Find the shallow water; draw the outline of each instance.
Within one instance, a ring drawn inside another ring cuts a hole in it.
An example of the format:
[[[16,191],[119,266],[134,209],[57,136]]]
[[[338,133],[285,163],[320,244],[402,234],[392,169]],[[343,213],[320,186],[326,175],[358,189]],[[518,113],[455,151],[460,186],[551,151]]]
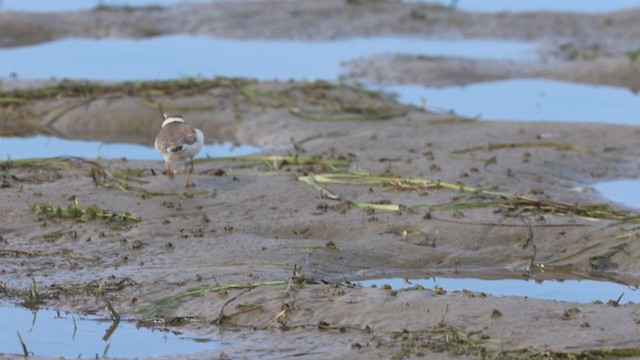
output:
[[[637,0],[617,0],[601,1],[569,0],[493,0],[489,1],[467,0],[459,0],[456,7],[461,10],[468,11],[479,11],[486,12],[509,11],[519,12],[526,11],[564,11],[591,13],[617,11],[640,6]],[[51,11],[67,11],[92,9],[98,4],[117,6],[123,5],[136,6],[156,5],[167,6],[189,2],[208,2],[212,0],[57,0],[53,1],[33,0],[2,0],[0,10],[9,11],[32,11],[36,12]],[[405,2],[436,3],[447,5],[451,5],[453,0],[405,0]]]
[[[432,88],[415,85],[399,85],[387,86],[381,89],[398,94],[398,101],[422,107],[426,98],[426,108],[442,112],[452,111],[457,114],[469,117],[478,117],[482,119],[501,120],[584,122],[639,125],[640,121],[640,114],[637,110],[640,105],[640,96],[626,89],[607,86],[596,86],[549,80],[533,79],[518,79],[479,83],[462,87]]]
[[[618,203],[633,208],[640,208],[640,180],[636,179],[629,179],[627,180],[620,180],[610,181],[594,184],[593,187],[601,193],[606,198],[615,203]]]
[[[279,79],[283,80],[294,79],[298,80],[337,79],[340,74],[340,63],[363,56],[387,53],[400,53],[416,55],[458,56],[501,59],[525,59],[534,56],[535,46],[524,42],[480,40],[443,41],[404,37],[360,38],[311,42],[297,41],[233,40],[191,35],[171,35],[145,39],[66,39],[30,46],[0,49],[0,76],[6,77],[16,73],[19,78],[38,79],[53,77],[62,78],[105,80],[168,79],[199,76],[206,77],[222,76],[255,78],[265,80]],[[43,66],[42,59],[47,59],[49,65]],[[183,54],[199,54],[196,56],[187,56]]]
[[[10,137],[6,138],[0,137],[0,160],[66,156],[79,156],[87,158],[104,158],[113,159],[122,158],[142,160],[162,160],[161,155],[156,152],[153,147],[134,144],[121,144],[105,143],[97,141],[74,140],[45,136],[36,136],[27,138]],[[207,157],[240,156],[260,152],[259,148],[247,145],[235,145],[228,142],[220,144],[204,145],[202,149],[196,158]]]
[[[403,278],[380,279],[360,281],[356,282],[367,288],[375,284],[379,287],[384,284],[389,284],[394,290],[408,288],[419,284],[426,288],[433,288],[437,286],[448,291],[458,291],[467,290],[475,292],[482,292],[496,296],[517,296],[548,300],[588,303],[598,300],[604,302],[611,300],[616,300],[624,293],[620,304],[629,302],[640,303],[640,291],[630,287],[610,282],[589,280],[566,280],[562,281],[550,280],[539,282],[531,280],[490,280],[466,278],[438,278],[412,279],[407,284]]]
[[[48,0],[0,0],[0,11],[18,11],[41,12],[57,12],[64,11],[87,10],[92,9],[99,5],[120,6],[126,5],[129,6],[145,6],[152,5],[169,6],[189,2],[193,3],[202,2],[208,2],[212,0]]]
[[[615,11],[619,11],[631,8],[638,8],[640,5],[637,0],[611,0],[607,1],[571,0],[492,0],[488,1],[468,0],[458,0],[456,8],[463,11],[484,12],[498,12],[505,11],[514,12],[537,11],[556,11],[586,13],[595,13]],[[405,2],[434,3],[440,4],[448,6],[456,2],[453,0],[405,0]]]
[[[102,358],[105,353],[110,357],[124,357],[129,358],[194,353],[217,348],[222,344],[217,341],[145,328],[138,328],[128,321],[121,321],[107,340],[102,340],[113,322],[91,316],[44,310],[33,311],[0,303],[0,354],[24,354],[17,333],[19,333],[28,350],[32,355],[59,356],[71,358]]]

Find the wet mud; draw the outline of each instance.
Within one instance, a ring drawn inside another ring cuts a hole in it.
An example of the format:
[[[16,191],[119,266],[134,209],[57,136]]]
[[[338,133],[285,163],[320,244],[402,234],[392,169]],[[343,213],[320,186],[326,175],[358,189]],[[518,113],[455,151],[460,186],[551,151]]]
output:
[[[611,303],[580,304],[416,287],[408,290],[358,287],[353,282],[370,278],[446,276],[453,277],[547,279],[600,279],[638,286],[638,215],[634,210],[606,203],[590,185],[598,181],[640,176],[639,128],[633,126],[473,120],[428,112],[356,87],[324,82],[261,82],[244,79],[217,78],[135,83],[101,83],[49,80],[45,83],[6,78],[0,96],[0,135],[11,136],[50,134],[67,138],[151,144],[160,126],[162,110],[179,110],[188,122],[203,130],[209,142],[232,141],[259,146],[263,152],[252,156],[198,160],[192,189],[181,188],[183,174],[173,183],[163,173],[163,161],[89,159],[82,157],[0,161],[0,298],[21,305],[135,318],[141,325],[195,333],[223,341],[226,345],[191,358],[401,358],[502,357],[637,356],[638,305]],[[538,40],[552,47],[558,39],[590,38],[614,54],[592,60],[566,58],[525,69],[518,63],[391,57],[376,59],[354,70],[362,77],[386,76],[402,82],[403,71],[449,74],[406,79],[446,85],[525,75],[528,70],[538,76],[607,84],[589,69],[603,61],[636,66],[622,54],[639,31],[636,11],[591,16],[570,14],[466,14],[449,9],[382,1],[273,2],[180,5],[173,8],[114,9],[66,14],[64,27],[56,14],[0,14],[1,45],[16,46],[70,36],[115,36],[142,37],[181,32],[237,37],[322,39],[380,34]],[[249,13],[256,21],[237,26]],[[573,66],[584,75],[572,75]]]
[[[640,63],[635,52],[628,52],[624,54],[600,56],[590,59],[579,59],[567,60],[557,59],[545,61],[491,60],[445,57],[436,57],[397,55],[382,55],[352,60],[343,64],[343,76],[361,81],[365,80],[380,84],[415,84],[433,87],[462,86],[483,82],[513,79],[541,79],[565,81],[595,85],[604,85],[627,88],[636,93],[640,88]]]
[[[4,298],[29,305],[105,314],[108,305],[145,323],[187,330],[215,337],[225,328],[241,331],[232,345],[217,352],[278,357],[306,352],[311,357],[368,357],[437,350],[452,354],[447,334],[482,330],[471,343],[455,345],[465,355],[527,348],[530,354],[545,350],[599,349],[584,332],[610,346],[623,347],[635,331],[634,306],[579,305],[466,293],[440,294],[421,289],[404,292],[360,288],[344,282],[386,276],[436,275],[496,278],[597,278],[633,284],[637,271],[636,214],[620,207],[592,206],[602,202],[588,184],[604,179],[638,175],[637,129],[624,126],[476,121],[427,113],[359,89],[325,83],[261,83],[220,79],[192,85],[199,91],[175,89],[173,82],[149,84],[138,91],[117,91],[119,85],[99,86],[92,95],[43,96],[32,89],[9,94],[24,101],[3,106],[1,114],[9,123],[34,122],[68,136],[108,140],[110,128],[132,135],[129,140],[146,144],[159,126],[161,108],[179,107],[187,119],[210,135],[261,146],[264,152],[247,158],[203,159],[196,164],[195,188],[187,191],[162,175],[162,161],[110,160],[74,158],[2,161],[2,290]],[[582,341],[552,336],[548,329],[561,329]],[[106,124],[105,112],[117,112],[122,122]],[[533,326],[542,314],[550,320],[543,326]],[[491,316],[494,307],[506,316],[498,320]],[[75,86],[66,82],[56,89],[61,93]],[[578,307],[578,312],[562,317],[567,307]],[[585,330],[584,324],[616,331]],[[39,286],[38,296],[33,295],[34,280]],[[201,99],[217,99],[214,107]],[[158,94],[163,85],[171,94]],[[82,133],[73,132],[82,123]]]

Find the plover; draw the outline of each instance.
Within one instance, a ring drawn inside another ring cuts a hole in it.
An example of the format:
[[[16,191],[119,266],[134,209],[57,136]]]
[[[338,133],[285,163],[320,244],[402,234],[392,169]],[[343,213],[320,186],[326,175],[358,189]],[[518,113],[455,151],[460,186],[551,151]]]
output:
[[[166,112],[163,114],[164,118],[161,129],[155,140],[154,147],[164,158],[165,162],[167,175],[171,180],[175,177],[170,165],[171,161],[178,162],[190,161],[190,170],[184,187],[192,186],[191,180],[194,170],[193,158],[200,150],[204,142],[204,135],[202,131],[191,126],[185,123],[181,114],[174,112]]]

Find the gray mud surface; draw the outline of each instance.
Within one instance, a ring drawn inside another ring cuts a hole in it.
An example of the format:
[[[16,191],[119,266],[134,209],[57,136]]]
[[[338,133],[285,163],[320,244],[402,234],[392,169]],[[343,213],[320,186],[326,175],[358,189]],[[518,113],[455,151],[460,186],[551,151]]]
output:
[[[173,183],[163,176],[161,161],[54,159],[43,162],[13,161],[1,163],[2,175],[2,292],[6,298],[47,307],[105,314],[107,302],[125,316],[228,340],[233,346],[222,351],[231,355],[279,357],[301,353],[314,357],[365,357],[429,351],[430,346],[443,346],[446,332],[481,332],[471,344],[461,345],[460,353],[523,349],[534,353],[548,349],[559,351],[603,347],[625,347],[636,338],[635,306],[582,305],[464,293],[438,294],[422,289],[399,292],[355,287],[344,282],[385,276],[432,275],[497,278],[601,278],[633,282],[638,271],[636,225],[556,208],[549,204],[593,204],[599,201],[589,189],[590,181],[638,175],[637,129],[623,126],[475,121],[440,116],[396,104],[365,91],[322,83],[294,84],[222,80],[198,87],[198,94],[173,89],[170,96],[145,97],[114,92],[91,97],[40,98],[3,108],[2,118],[11,123],[41,121],[41,128],[75,138],[111,140],[110,130],[129,133],[128,141],[148,143],[159,125],[159,107],[181,109],[186,119],[206,133],[263,147],[265,155],[298,156],[300,163],[313,158],[311,165],[276,159],[246,162],[235,159],[197,163],[196,188],[183,191],[180,178]],[[327,184],[321,186],[341,199],[333,200],[298,178],[320,173],[347,173],[348,169],[393,179],[384,186]],[[76,200],[82,210],[94,204],[106,212],[139,216],[139,223],[117,216],[80,221],[34,212],[29,205],[75,206]],[[539,203],[402,183],[403,178],[431,179],[536,198]],[[473,208],[454,206],[490,199],[499,203]],[[404,204],[400,211],[374,210],[376,204]],[[35,277],[41,292],[36,300],[29,295]],[[346,162],[335,170],[322,164],[335,160]],[[374,120],[373,114],[391,114],[388,120]],[[580,312],[563,315],[566,308],[576,307]],[[504,314],[501,318],[490,317],[494,308]],[[482,146],[510,143],[508,148]],[[221,329],[240,330],[233,336]],[[28,92],[13,95],[36,97]],[[358,202],[372,203],[359,209]]]
[[[640,175],[639,128],[624,126],[471,120],[429,113],[357,88],[327,83],[267,82],[221,78],[147,83],[100,84],[75,81],[36,83],[6,80],[0,99],[0,135],[50,134],[67,138],[152,144],[164,109],[178,110],[212,142],[225,140],[259,146],[264,150],[254,157],[200,160],[196,165],[195,188],[182,189],[183,174],[172,182],[162,174],[162,161],[114,160],[76,158],[2,161],[0,167],[0,298],[26,305],[109,315],[109,308],[144,325],[191,332],[225,341],[225,346],[192,358],[373,358],[528,357],[589,355],[598,358],[608,354],[638,356],[638,305],[582,304],[413,288],[403,291],[355,286],[357,280],[386,277],[434,276],[539,279],[602,279],[638,286],[638,216],[622,206],[606,206],[589,184],[599,181]],[[594,16],[566,14],[472,14],[395,2],[277,1],[180,6],[164,9],[119,9],[63,14],[0,14],[0,45],[17,46],[70,36],[100,37],[107,36],[142,37],[181,32],[233,37],[328,39],[342,36],[407,35],[452,38],[475,37],[548,41],[588,38],[615,52],[625,51],[640,32],[637,10]],[[391,57],[366,67],[373,72],[380,63],[396,78],[414,66],[456,67],[436,59],[406,59]],[[570,80],[568,66],[537,64],[538,68]],[[438,81],[473,82],[478,78],[455,70]],[[487,70],[492,64],[474,59],[470,66]],[[511,74],[523,71],[518,65],[499,67]]]
[[[558,60],[546,61],[490,60],[449,57],[433,57],[402,55],[382,55],[352,60],[343,64],[344,77],[360,80],[365,80],[381,84],[417,84],[432,87],[463,86],[481,82],[514,79],[536,78],[599,85],[605,85],[628,88],[636,93],[640,88],[640,62],[637,61],[635,51],[624,54],[612,54],[586,59]]]

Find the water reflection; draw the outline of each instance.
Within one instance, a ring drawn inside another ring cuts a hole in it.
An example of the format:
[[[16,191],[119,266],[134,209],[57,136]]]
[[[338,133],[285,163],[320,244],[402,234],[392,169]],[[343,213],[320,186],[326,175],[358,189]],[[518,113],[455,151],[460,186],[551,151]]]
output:
[[[451,111],[464,116],[495,120],[551,121],[574,122],[593,122],[613,124],[640,124],[640,114],[637,110],[640,105],[640,96],[628,90],[614,87],[586,85],[550,80],[530,79],[516,79],[518,80],[495,81],[475,84],[463,87],[431,88],[415,85],[397,85],[387,86],[381,89],[398,94],[398,98],[401,102],[422,106],[426,103],[427,108],[439,111]]]
[[[619,203],[632,208],[640,208],[640,189],[640,180],[618,180],[599,183],[592,185],[595,189],[602,193],[603,196],[613,202]]]
[[[491,280],[464,278],[439,278],[435,278],[410,280],[407,284],[402,278],[382,279],[359,281],[358,283],[366,287],[373,285],[380,286],[387,283],[394,289],[407,288],[419,284],[426,288],[433,288],[437,286],[448,291],[458,291],[467,290],[475,292],[482,292],[496,296],[517,296],[548,300],[588,303],[598,300],[604,302],[611,300],[616,300],[624,293],[620,301],[621,304],[629,302],[640,303],[640,291],[626,286],[610,282],[589,280],[566,280],[562,281],[548,280],[537,282],[530,280]]]
[[[103,80],[167,79],[198,76],[209,77],[220,76],[256,78],[266,80],[279,79],[283,80],[294,79],[298,80],[337,79],[340,74],[340,63],[363,56],[387,53],[401,53],[419,55],[459,56],[504,59],[525,59],[534,55],[534,45],[518,42],[479,40],[450,41],[426,40],[417,38],[401,37],[358,38],[333,41],[304,42],[299,41],[230,40],[202,36],[172,35],[141,40],[123,39],[66,39],[30,46],[0,49],[0,76],[9,76],[13,73],[22,78],[83,78]],[[47,66],[43,66],[42,59],[47,59]]]
[[[107,340],[103,340],[113,322],[102,320],[96,317],[79,314],[60,313],[50,310],[32,311],[0,303],[0,354],[24,354],[16,332],[19,333],[29,352],[34,355],[76,358],[101,358],[105,355],[111,357],[141,357],[184,354],[214,349],[220,346],[220,342],[207,339],[199,339],[183,335],[137,327],[132,323],[121,321]]]
[[[169,6],[182,3],[209,2],[212,0],[55,0],[51,1],[35,0],[1,0],[0,10],[5,11],[51,12],[73,11],[80,10],[89,10],[94,8],[99,5],[118,6],[147,6],[152,5]]]
[[[122,158],[142,160],[162,160],[161,156],[151,147],[133,144],[121,144],[105,143],[98,141],[72,140],[45,136],[35,136],[28,138],[20,138],[14,137],[4,138],[0,137],[0,160],[45,157],[68,156],[79,156],[87,158],[107,158],[111,159]],[[259,152],[259,148],[247,145],[236,145],[226,142],[221,144],[205,144],[196,158],[203,157],[241,156]]]
[[[632,8],[636,8],[640,5],[637,0],[596,1],[574,0],[520,0],[516,1],[510,0],[494,0],[488,1],[466,0],[404,0],[408,2],[439,4],[447,6],[455,4],[457,9],[466,11],[481,12],[500,12],[505,11],[514,12],[537,11],[545,11],[589,13],[595,13],[615,11],[619,11]]]

